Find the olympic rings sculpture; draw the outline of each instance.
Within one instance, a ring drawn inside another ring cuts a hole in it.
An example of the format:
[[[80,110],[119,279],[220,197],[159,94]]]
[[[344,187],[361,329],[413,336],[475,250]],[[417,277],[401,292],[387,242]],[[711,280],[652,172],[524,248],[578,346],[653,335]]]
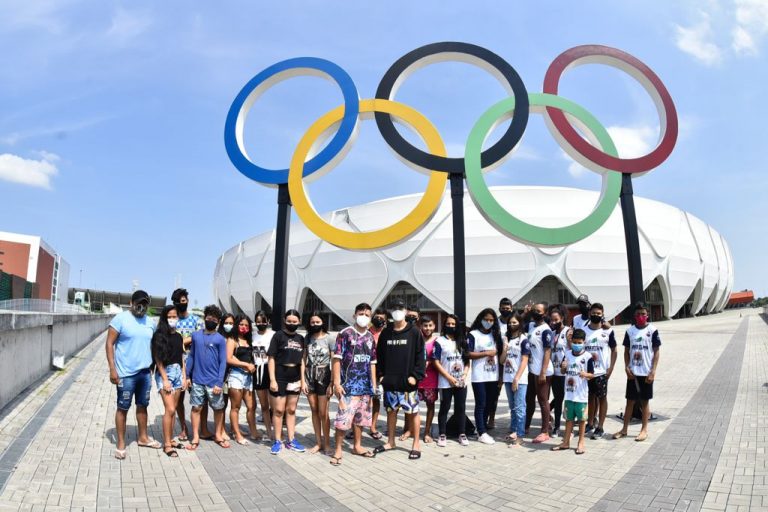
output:
[[[541,246],[560,246],[574,243],[592,234],[607,221],[619,200],[622,173],[638,176],[648,172],[665,161],[674,149],[678,133],[678,121],[675,106],[665,86],[650,68],[632,55],[614,48],[598,45],[583,45],[566,50],[551,63],[545,75],[543,93],[529,93],[514,68],[497,54],[476,45],[458,42],[444,42],[427,45],[412,51],[397,60],[384,75],[373,99],[361,100],[350,76],[336,64],[323,59],[306,57],[286,60],[270,66],[252,78],[237,95],[229,110],[225,124],[225,148],[232,163],[246,177],[268,186],[287,185],[297,215],[314,234],[333,245],[350,250],[370,250],[388,247],[406,240],[428,223],[440,205],[449,174],[463,174],[473,201],[486,220],[502,233],[521,242]],[[386,142],[402,161],[414,169],[430,176],[427,187],[417,205],[402,219],[386,228],[365,232],[352,232],[332,226],[318,214],[306,193],[304,179],[315,179],[328,172],[342,159],[355,140],[360,119],[372,117]],[[598,202],[588,216],[568,226],[551,228],[532,225],[517,218],[495,200],[482,174],[499,165],[514,152],[525,131],[531,109],[543,115],[549,131],[567,154],[582,165],[602,176],[603,185]],[[439,133],[429,120],[413,108],[396,101],[393,96],[411,73],[430,64],[449,60],[466,62],[488,70],[511,95],[481,114],[468,137],[463,158],[449,158]],[[246,152],[243,139],[244,123],[249,110],[261,94],[281,81],[300,75],[322,76],[337,83],[344,97],[344,104],[327,113],[310,126],[297,145],[287,169],[267,169],[252,162]],[[557,95],[560,79],[567,70],[588,63],[606,64],[622,70],[637,80],[654,100],[660,120],[660,141],[650,153],[638,158],[621,158],[606,128],[583,107]],[[416,148],[400,135],[394,125],[394,120],[409,125],[425,142],[427,151]],[[496,125],[509,119],[511,123],[496,143],[484,151],[483,144]],[[330,142],[315,155],[313,150],[330,137]],[[574,122],[587,136],[586,140],[574,126]]]

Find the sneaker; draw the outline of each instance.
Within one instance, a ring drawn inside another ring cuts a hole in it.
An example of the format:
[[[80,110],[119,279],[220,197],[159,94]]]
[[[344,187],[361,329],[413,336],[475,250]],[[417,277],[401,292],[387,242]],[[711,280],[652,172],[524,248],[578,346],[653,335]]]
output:
[[[285,443],[285,447],[289,450],[294,451],[300,453],[302,453],[306,451],[306,449],[300,442],[295,439],[294,439]]]
[[[480,443],[492,445],[490,444],[495,444],[495,440],[487,433],[483,433],[478,439]]]
[[[604,434],[604,430],[603,429],[598,427],[598,428],[593,431],[591,438],[592,439],[594,440],[603,438]]]
[[[447,444],[445,435],[440,435],[436,443],[438,447],[446,447]]]
[[[551,434],[551,437],[558,437],[559,435],[559,429],[553,427]]]
[[[593,426],[588,424],[586,427],[585,431],[585,435],[588,436],[593,432],[594,428]]]
[[[273,444],[271,448],[271,453],[272,455],[276,455],[280,452],[283,445],[281,441],[276,440]]]
[[[469,441],[466,435],[465,434],[461,434],[459,437],[459,442],[461,446],[467,446],[469,445]]]

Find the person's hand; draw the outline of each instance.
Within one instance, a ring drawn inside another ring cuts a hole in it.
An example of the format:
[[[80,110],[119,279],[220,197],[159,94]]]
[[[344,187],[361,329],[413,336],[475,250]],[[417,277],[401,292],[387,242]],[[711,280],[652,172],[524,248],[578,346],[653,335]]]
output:
[[[452,376],[449,376],[449,382],[452,388],[453,387],[459,387],[459,383],[458,379]]]
[[[580,370],[579,376],[582,378],[587,378],[587,372],[581,371]]]
[[[246,369],[248,373],[254,373],[256,369],[255,365],[249,363]]]
[[[182,379],[181,390],[184,391],[186,390],[188,385],[188,380],[185,378],[187,377],[182,377]]]
[[[109,378],[111,383],[117,385],[119,381],[119,377],[117,373],[116,369],[110,369],[110,373]]]
[[[333,394],[333,386],[331,385],[329,385],[326,390],[326,395],[327,399],[330,399]]]
[[[605,320],[603,320],[601,324],[601,328],[605,330],[610,329],[612,325],[609,321]]]
[[[613,367],[611,367],[606,373],[606,380],[609,380],[611,377],[613,371]]]
[[[653,370],[651,370],[648,375],[647,375],[645,380],[647,383],[651,383],[654,381],[655,377],[655,371]]]
[[[279,388],[278,389],[278,385],[276,381],[271,381],[270,384],[270,391],[274,393],[277,393]]]
[[[172,393],[173,389],[169,381],[166,378],[163,383],[163,391],[168,394]]]
[[[524,314],[525,314],[531,311],[532,307],[533,306],[529,303],[525,305],[523,309]]]
[[[515,377],[511,384],[511,387],[514,392],[517,392],[519,383],[517,377]]]
[[[307,384],[305,383],[304,382],[301,386],[301,392],[305,395],[309,395],[309,388]]]
[[[344,387],[339,384],[335,384],[334,387],[334,392],[336,396],[339,401],[339,407],[342,408],[342,398],[345,394]]]
[[[503,380],[499,380],[498,385],[498,389],[501,390],[504,384]]]
[[[214,386],[212,389],[212,393],[215,395],[218,395],[222,393],[222,388],[218,386]]]
[[[538,383],[542,385],[546,383],[546,375],[539,375],[538,378]]]
[[[631,380],[635,377],[630,367],[628,366],[626,367],[625,368],[625,373],[626,373],[629,380]]]
[[[560,364],[561,373],[565,373],[567,370],[567,363],[565,360]]]
[[[408,377],[407,381],[410,386],[415,386],[417,382],[415,378],[413,376],[409,376],[411,377]]]

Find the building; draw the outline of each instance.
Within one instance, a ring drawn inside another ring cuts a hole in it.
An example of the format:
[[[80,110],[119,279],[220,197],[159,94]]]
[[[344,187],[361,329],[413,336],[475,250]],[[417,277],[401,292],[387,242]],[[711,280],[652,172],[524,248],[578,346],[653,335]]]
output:
[[[287,305],[305,313],[315,309],[326,313],[332,325],[350,321],[354,305],[365,300],[375,307],[399,297],[441,317],[453,307],[451,200],[448,192],[436,214],[420,232],[400,245],[371,252],[345,251],[320,240],[299,221],[292,222],[290,236]],[[621,211],[618,204],[607,222],[591,236],[570,246],[545,248],[526,245],[502,235],[486,221],[469,197],[465,194],[467,309],[470,322],[483,307],[497,307],[500,297],[508,297],[521,308],[529,299],[575,306],[575,297],[584,292],[594,301],[604,303],[607,318],[614,317],[630,304],[626,252]],[[719,233],[695,216],[657,201],[636,197],[644,284],[653,319],[719,312],[726,306],[733,284],[733,264],[729,247]],[[257,309],[268,309],[273,286],[274,230],[246,240],[221,254],[214,271],[214,296],[223,309],[253,315]],[[494,195],[501,204],[530,223],[547,226],[566,225],[586,216],[597,202],[598,192],[557,187],[492,187]],[[338,210],[323,216],[334,225],[353,230],[367,230],[384,227],[383,219],[398,219],[417,202],[419,195],[409,195]]]
[[[107,312],[112,311],[114,307],[121,309],[129,309],[131,298],[133,291],[125,292],[118,292],[102,290],[97,290],[85,288],[70,288],[68,292],[68,303],[81,306],[90,311],[97,312]],[[166,304],[167,300],[166,296],[158,296],[150,295],[149,307],[154,309],[158,315],[160,311]]]
[[[749,307],[755,300],[754,292],[750,290],[744,290],[740,292],[734,292],[730,294],[726,309],[731,309]]]
[[[0,232],[0,272],[16,277],[16,281],[24,280],[31,285],[23,295],[13,289],[18,287],[12,286],[10,296],[0,298],[5,299],[27,298],[49,300],[56,302],[66,303],[69,280],[70,266],[58,253],[39,236],[26,235],[6,232]]]

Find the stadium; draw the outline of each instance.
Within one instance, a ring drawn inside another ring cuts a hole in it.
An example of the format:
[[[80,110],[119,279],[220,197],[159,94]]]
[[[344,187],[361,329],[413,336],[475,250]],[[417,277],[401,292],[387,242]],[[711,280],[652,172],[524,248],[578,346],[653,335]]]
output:
[[[453,311],[451,198],[448,191],[433,218],[410,239],[397,246],[368,252],[342,250],[321,240],[295,219],[290,228],[289,261],[286,304],[302,312],[321,311],[335,329],[350,322],[354,306],[361,302],[384,306],[397,297],[440,320],[445,313]],[[583,293],[604,305],[607,319],[617,316],[629,303],[626,250],[621,212],[618,204],[605,225],[588,237],[567,247],[536,247],[508,238],[488,223],[465,193],[467,310],[470,321],[483,307],[497,307],[500,297],[508,297],[520,307],[531,299],[575,307],[575,297]],[[721,235],[700,219],[671,205],[635,196],[640,238],[645,296],[653,320],[722,312],[733,286],[733,264],[729,247]],[[223,310],[252,316],[259,308],[269,311],[273,285],[274,231],[268,231],[231,247],[218,258],[214,273],[214,297]],[[546,227],[564,226],[589,214],[600,193],[567,187],[509,187],[491,187],[497,201],[527,222]],[[406,195],[337,210],[322,216],[333,225],[354,231],[367,231],[384,227],[383,219],[398,220],[417,203],[420,195]]]

